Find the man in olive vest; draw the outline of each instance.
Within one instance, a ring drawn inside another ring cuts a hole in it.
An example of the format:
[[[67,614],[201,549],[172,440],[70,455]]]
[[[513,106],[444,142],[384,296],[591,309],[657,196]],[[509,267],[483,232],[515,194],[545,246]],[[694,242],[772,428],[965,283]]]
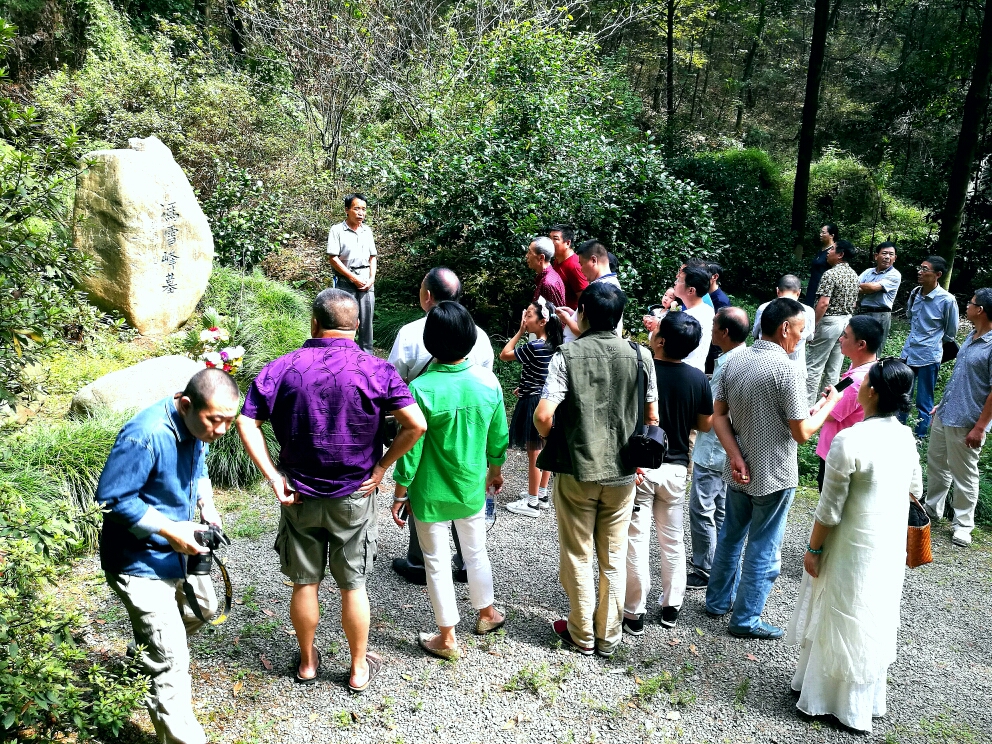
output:
[[[643,347],[635,347],[615,334],[628,298],[619,288],[603,281],[590,284],[579,297],[576,317],[581,336],[560,348],[551,359],[546,384],[533,421],[540,434],[550,440],[538,459],[538,467],[560,474],[554,480],[553,498],[558,518],[560,545],[560,579],[570,603],[569,617],[555,622],[554,629],[565,647],[585,655],[612,656],[621,638],[626,579],[626,537],[634,504],[635,469],[624,466],[620,452],[634,432],[637,421],[638,354],[647,375],[645,421],[657,425],[657,391],[651,353]],[[600,569],[598,601],[592,568],[594,553]]]

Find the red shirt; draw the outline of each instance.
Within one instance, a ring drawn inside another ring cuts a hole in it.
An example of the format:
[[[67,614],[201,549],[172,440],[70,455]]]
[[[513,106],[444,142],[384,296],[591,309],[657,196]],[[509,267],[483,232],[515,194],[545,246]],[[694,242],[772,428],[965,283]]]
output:
[[[543,273],[537,275],[533,300],[536,301],[540,295],[556,307],[565,304],[565,286],[561,277],[550,264]]]
[[[577,310],[577,302],[579,294],[588,286],[589,282],[581,270],[578,255],[574,253],[554,268],[562,278],[565,288],[565,304],[573,310]]]

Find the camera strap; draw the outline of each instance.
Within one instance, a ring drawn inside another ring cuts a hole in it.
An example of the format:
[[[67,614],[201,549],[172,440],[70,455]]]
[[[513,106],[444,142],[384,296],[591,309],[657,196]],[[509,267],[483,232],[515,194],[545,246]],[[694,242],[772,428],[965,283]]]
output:
[[[225,607],[223,612],[209,623],[216,626],[225,622],[231,612],[233,595],[233,588],[228,571],[225,564],[217,554],[211,551],[211,557],[219,567],[225,588]],[[194,590],[187,578],[183,584],[183,590],[190,608],[196,617],[203,622],[208,622],[205,618]]]

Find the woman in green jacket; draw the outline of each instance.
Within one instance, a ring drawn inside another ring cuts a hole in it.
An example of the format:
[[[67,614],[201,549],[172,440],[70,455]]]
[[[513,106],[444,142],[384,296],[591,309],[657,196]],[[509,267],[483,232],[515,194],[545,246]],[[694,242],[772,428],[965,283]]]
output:
[[[505,460],[508,443],[508,430],[501,385],[491,371],[473,364],[465,358],[476,342],[476,326],[468,311],[456,302],[444,301],[435,306],[427,316],[423,342],[436,361],[409,386],[427,421],[427,432],[407,455],[398,461],[393,475],[396,485],[392,513],[397,525],[404,526],[401,510],[406,503],[415,517],[418,536],[423,550],[430,597],[439,633],[420,633],[419,644],[429,654],[450,660],[461,656],[454,631],[459,619],[450,566],[449,522],[453,522],[461,544],[473,607],[480,612],[474,632],[480,635],[498,630],[506,621],[495,607],[492,570],[486,547],[485,501],[487,488],[499,493],[503,482],[501,466]]]

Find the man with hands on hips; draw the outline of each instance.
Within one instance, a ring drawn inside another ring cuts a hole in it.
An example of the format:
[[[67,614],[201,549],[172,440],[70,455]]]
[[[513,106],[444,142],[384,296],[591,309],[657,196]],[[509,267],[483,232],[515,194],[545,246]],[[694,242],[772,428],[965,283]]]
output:
[[[133,631],[139,669],[150,681],[146,704],[159,741],[163,744],[203,744],[207,739],[193,712],[187,636],[197,631],[217,611],[217,601],[209,576],[187,576],[187,556],[209,552],[195,538],[210,525],[221,526],[205,464],[207,445],[223,436],[237,415],[240,393],[231,376],[218,369],[204,369],[192,376],[183,392],[152,405],[124,425],[115,442],[99,480],[95,498],[105,511],[100,540],[101,564],[109,585],[126,606]],[[188,580],[200,610],[192,609],[183,587]]]
[[[387,468],[411,448],[427,429],[423,415],[395,368],[384,360],[364,353],[354,341],[359,324],[359,304],[347,293],[330,287],[317,295],[312,308],[311,337],[302,348],[273,360],[261,370],[248,391],[237,427],[246,451],[274,490],[282,509],[276,545],[282,572],[294,583],[289,612],[300,647],[295,674],[296,683],[313,684],[320,672],[321,655],[314,642],[320,612],[317,589],[329,569],[341,593],[343,629],[352,655],[348,689],[363,693],[382,668],[382,658],[367,649],[370,613],[366,584],[376,554],[377,536],[375,494]],[[402,429],[384,454],[382,422],[386,413],[392,413]],[[278,470],[272,461],[260,426],[268,420],[280,447]]]

